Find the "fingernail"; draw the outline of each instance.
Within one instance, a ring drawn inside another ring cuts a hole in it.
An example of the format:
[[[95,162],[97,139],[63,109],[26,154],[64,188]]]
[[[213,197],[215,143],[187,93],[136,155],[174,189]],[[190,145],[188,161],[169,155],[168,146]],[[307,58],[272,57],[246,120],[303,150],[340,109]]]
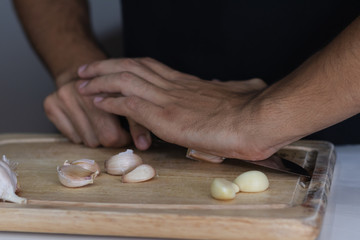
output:
[[[89,82],[90,81],[85,81],[83,82],[79,85],[79,87],[80,89],[85,87]]]
[[[80,66],[78,69],[78,74],[82,73],[86,68],[87,68],[88,64],[87,64]]]
[[[145,135],[140,135],[137,139],[137,146],[140,150],[147,149],[149,144],[147,139]]]
[[[95,97],[93,101],[95,102],[93,103],[98,103],[102,101],[103,101],[104,97],[96,96],[98,97]]]

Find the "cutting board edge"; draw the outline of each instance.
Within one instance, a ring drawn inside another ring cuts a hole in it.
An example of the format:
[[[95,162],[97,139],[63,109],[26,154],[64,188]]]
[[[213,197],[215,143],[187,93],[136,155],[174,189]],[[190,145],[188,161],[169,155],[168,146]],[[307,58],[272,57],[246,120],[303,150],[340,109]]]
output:
[[[0,210],[1,215],[10,221],[4,222],[0,222],[0,231],[31,232],[96,235],[105,236],[142,237],[189,239],[221,239],[225,240],[246,239],[260,239],[273,240],[277,239],[310,240],[316,239],[319,232],[318,228],[305,224],[302,220],[296,219],[271,218],[267,219],[261,218],[243,218],[239,219],[235,218],[214,216],[196,216],[176,214],[135,213],[111,214],[107,213],[105,218],[103,212],[83,211],[76,210],[70,211],[55,210],[44,213],[39,213],[38,209],[25,209],[25,211],[14,208],[4,213]],[[32,222],[31,219],[36,217],[37,213],[41,220],[42,224]],[[257,224],[256,233],[247,231],[253,224]],[[54,215],[56,215],[56,221],[54,221]],[[117,223],[114,228],[113,222]],[[18,218],[23,218],[20,222]]]

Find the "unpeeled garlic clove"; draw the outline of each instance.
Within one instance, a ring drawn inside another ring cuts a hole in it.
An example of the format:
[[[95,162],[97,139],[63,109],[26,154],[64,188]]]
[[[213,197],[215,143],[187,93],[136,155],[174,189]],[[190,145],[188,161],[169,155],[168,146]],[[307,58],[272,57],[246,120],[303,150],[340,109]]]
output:
[[[65,186],[67,187],[71,187],[71,188],[84,186],[93,183],[95,176],[96,178],[96,173],[88,170],[76,165],[68,164],[67,166],[66,164],[60,167],[58,165],[57,169],[59,181]]]
[[[64,164],[65,165],[74,165],[79,166],[94,173],[95,173],[95,177],[99,175],[101,170],[100,169],[99,165],[94,161],[96,160],[88,159],[81,159],[73,161],[70,163],[67,159]]]
[[[210,192],[212,197],[219,200],[230,200],[235,198],[237,192],[239,192],[239,187],[235,184],[223,178],[215,178],[212,183],[211,186]]]
[[[6,201],[8,201],[22,204],[27,202],[27,198],[22,198],[16,195],[15,192],[19,191],[19,186],[16,175],[15,170],[17,164],[15,164],[11,162],[7,159],[5,155],[4,154],[1,161],[0,159],[0,198]]]
[[[152,179],[156,174],[156,173],[155,169],[151,166],[147,164],[143,164],[136,167],[136,168],[122,177],[122,182],[126,183],[130,183],[143,182]]]
[[[239,186],[240,190],[240,191],[245,192],[252,192],[252,193],[265,191],[269,186],[269,181],[266,175],[262,172],[254,170],[250,171],[248,171],[241,174],[234,180],[234,183]]]
[[[134,169],[143,163],[141,157],[133,153],[133,150],[129,149],[125,151],[113,156],[107,160],[105,162],[105,168],[106,172],[112,175],[122,175],[126,174]]]

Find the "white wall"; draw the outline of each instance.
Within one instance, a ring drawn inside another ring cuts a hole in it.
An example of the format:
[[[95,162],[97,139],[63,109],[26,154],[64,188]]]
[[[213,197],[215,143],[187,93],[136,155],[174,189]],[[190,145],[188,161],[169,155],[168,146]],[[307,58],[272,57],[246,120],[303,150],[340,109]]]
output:
[[[47,95],[54,91],[54,86],[51,77],[41,63],[27,41],[15,14],[10,0],[0,0],[0,133],[19,132],[52,132],[56,131],[55,127],[48,121],[43,111],[42,102]],[[91,0],[90,2],[93,26],[97,37],[107,51],[116,57],[121,55],[121,40],[120,33],[121,28],[120,5],[118,0]]]

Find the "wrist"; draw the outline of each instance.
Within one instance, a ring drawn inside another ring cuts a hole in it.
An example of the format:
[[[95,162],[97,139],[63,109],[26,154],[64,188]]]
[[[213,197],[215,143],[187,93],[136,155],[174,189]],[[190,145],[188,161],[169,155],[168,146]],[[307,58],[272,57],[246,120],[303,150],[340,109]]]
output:
[[[238,149],[246,150],[245,157],[250,160],[261,160],[269,157],[283,147],[303,137],[296,129],[294,131],[291,119],[287,118],[286,114],[287,110],[282,109],[281,103],[277,103],[276,99],[269,98],[266,88],[255,96],[242,107],[240,116],[245,120],[239,121],[240,125],[238,127],[240,131],[238,143],[239,144]],[[244,155],[244,151],[238,154]]]
[[[59,88],[64,85],[72,81],[78,80],[79,78],[78,73],[77,75],[78,69],[79,67],[85,64],[88,64],[95,61],[104,60],[107,58],[104,54],[99,54],[99,55],[86,58],[82,58],[77,60],[60,70],[56,71],[54,71],[54,76],[56,87]]]

